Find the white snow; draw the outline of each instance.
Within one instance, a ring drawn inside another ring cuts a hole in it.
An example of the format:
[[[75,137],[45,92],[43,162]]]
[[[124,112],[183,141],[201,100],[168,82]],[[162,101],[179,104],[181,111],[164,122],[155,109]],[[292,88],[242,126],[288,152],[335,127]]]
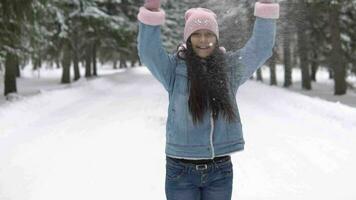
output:
[[[311,97],[315,97],[327,100],[332,102],[345,104],[356,108],[356,90],[348,89],[346,95],[334,95],[334,80],[329,78],[329,73],[326,68],[320,67],[316,74],[316,82],[311,82],[312,90],[303,90],[301,85],[301,70],[298,68],[293,68],[292,71],[293,75],[292,76],[293,85],[290,86],[289,90],[303,94]],[[284,79],[284,72],[283,65],[277,65],[276,69],[276,73],[277,83],[278,87],[283,87]],[[262,75],[265,83],[270,84],[270,69],[265,66],[262,69]],[[356,88],[356,76],[351,74],[352,75],[348,75],[346,80]]]
[[[43,92],[65,88],[70,88],[75,86],[80,85],[85,82],[85,78],[80,79],[79,81],[68,84],[60,84],[62,73],[62,68],[51,67],[49,63],[44,63],[44,66],[34,71],[31,62],[26,65],[26,66],[21,72],[21,78],[17,78],[17,87],[18,95],[26,97],[39,94]],[[101,68],[97,71],[99,76],[103,76],[114,73],[123,71],[122,69],[118,69],[114,70],[111,63],[99,64]],[[5,97],[3,96],[4,86],[4,72],[0,70],[0,109],[1,109],[2,104],[6,103]],[[85,73],[85,68],[80,64],[80,73],[83,77]],[[71,80],[75,79],[74,78],[74,69],[75,68],[71,67]]]
[[[91,81],[83,81],[74,87],[69,87],[41,93],[17,102],[0,105],[0,200],[32,200],[123,199],[164,199],[165,161],[164,147],[165,143],[165,126],[168,102],[168,96],[162,87],[145,68],[137,68],[110,75]],[[244,151],[232,155],[234,170],[234,182],[233,199],[250,200],[310,200],[314,199],[333,200],[337,199],[348,200],[356,199],[355,187],[356,183],[356,109],[348,106],[302,95],[277,87],[272,87],[249,80],[239,91],[237,99],[242,119],[246,145]]]

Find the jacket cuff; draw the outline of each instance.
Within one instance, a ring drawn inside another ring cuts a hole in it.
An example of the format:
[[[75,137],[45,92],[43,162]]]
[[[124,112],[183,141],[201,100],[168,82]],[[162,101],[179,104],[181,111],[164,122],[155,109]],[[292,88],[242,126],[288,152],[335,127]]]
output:
[[[257,2],[255,5],[254,15],[258,17],[272,19],[278,19],[279,17],[279,12],[280,8],[278,3],[263,3]]]
[[[161,25],[165,22],[165,14],[164,10],[160,9],[160,11],[151,11],[147,9],[144,7],[140,7],[139,12],[137,17],[139,21],[145,24],[154,26]]]

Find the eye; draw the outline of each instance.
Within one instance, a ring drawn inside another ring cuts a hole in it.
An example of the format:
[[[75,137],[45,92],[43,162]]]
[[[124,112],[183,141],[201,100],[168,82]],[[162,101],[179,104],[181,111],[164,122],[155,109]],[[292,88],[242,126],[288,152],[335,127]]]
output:
[[[214,35],[215,34],[210,32],[208,33],[207,34],[208,37],[213,37]]]

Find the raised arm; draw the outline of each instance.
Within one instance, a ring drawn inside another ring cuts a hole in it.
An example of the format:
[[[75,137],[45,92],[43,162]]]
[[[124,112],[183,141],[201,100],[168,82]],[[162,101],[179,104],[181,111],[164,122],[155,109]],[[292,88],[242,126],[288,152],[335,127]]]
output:
[[[276,26],[276,20],[279,16],[279,4],[275,3],[270,3],[270,0],[261,0],[255,4],[255,9],[254,14],[256,17],[252,35],[248,41],[243,48],[231,54],[231,58],[238,63],[240,63],[236,65],[236,74],[237,86],[241,85],[252,76],[255,71],[265,63],[268,58],[272,56],[272,50],[275,42]]]
[[[168,54],[162,46],[160,26],[164,23],[165,19],[165,12],[161,9],[159,9],[159,0],[146,0],[144,6],[140,8],[138,15],[139,24],[138,43],[138,52],[141,62],[147,67],[157,80],[161,82],[166,90],[169,91],[171,87],[171,81],[173,76],[174,60],[174,56]]]

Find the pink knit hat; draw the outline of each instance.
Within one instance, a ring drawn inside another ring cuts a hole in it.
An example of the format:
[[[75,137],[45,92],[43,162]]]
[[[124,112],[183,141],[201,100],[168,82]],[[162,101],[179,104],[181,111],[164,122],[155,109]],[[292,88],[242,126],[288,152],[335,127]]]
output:
[[[192,33],[198,30],[205,29],[212,31],[216,36],[218,40],[219,38],[219,32],[216,14],[212,11],[208,9],[204,8],[192,8],[188,10],[187,10],[185,14],[185,18],[184,39],[185,43]]]

